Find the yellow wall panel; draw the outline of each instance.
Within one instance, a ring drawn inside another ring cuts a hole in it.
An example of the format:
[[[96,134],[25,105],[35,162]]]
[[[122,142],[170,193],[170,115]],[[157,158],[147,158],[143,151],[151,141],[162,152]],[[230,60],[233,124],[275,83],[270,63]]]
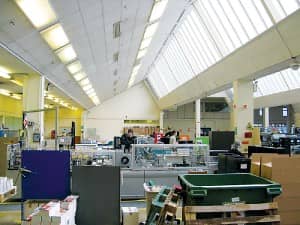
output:
[[[0,115],[10,116],[19,117],[21,118],[22,116],[22,112],[23,108],[22,104],[22,100],[17,100],[10,97],[4,96],[5,95],[0,95]]]
[[[65,108],[59,108],[59,128],[58,126],[59,131],[63,128],[71,128],[71,124],[73,120],[74,121],[76,126],[75,129],[75,135],[80,137],[81,133],[81,120],[82,110],[80,109],[76,110],[72,110]],[[45,137],[49,139],[51,131],[55,129],[55,111],[47,111],[49,112],[45,112]],[[61,135],[60,131],[57,135]]]

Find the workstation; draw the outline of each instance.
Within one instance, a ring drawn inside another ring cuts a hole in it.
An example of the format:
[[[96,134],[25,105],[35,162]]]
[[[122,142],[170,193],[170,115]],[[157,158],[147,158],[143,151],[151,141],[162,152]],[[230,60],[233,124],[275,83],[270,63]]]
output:
[[[2,0],[0,6],[0,225],[96,225],[229,224],[270,224],[299,225],[300,201],[299,189],[300,119],[300,9],[300,0],[230,0],[226,1],[188,0],[93,0],[89,1],[43,0]]]

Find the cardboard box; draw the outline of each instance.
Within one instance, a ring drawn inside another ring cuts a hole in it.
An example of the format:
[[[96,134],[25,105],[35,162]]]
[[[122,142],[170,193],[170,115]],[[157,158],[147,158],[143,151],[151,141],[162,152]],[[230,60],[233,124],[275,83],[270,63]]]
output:
[[[255,175],[260,176],[261,174],[261,169],[260,162],[254,162],[252,163],[251,164],[251,171],[250,172]]]
[[[272,180],[272,163],[270,162],[262,164],[261,165],[261,177],[262,177]]]
[[[250,172],[255,175],[260,176],[261,174],[261,167],[260,169],[261,165],[260,167],[261,161],[261,155],[256,153],[253,153],[251,156],[251,165]]]
[[[278,204],[279,210],[280,212],[297,211],[299,210],[300,212],[300,197],[290,197],[280,196],[275,199],[275,200]]]
[[[139,221],[139,213],[137,208],[135,207],[122,207],[122,217],[123,225],[138,225]]]
[[[298,183],[282,183],[278,182],[281,184],[282,188],[282,190],[283,190],[281,195],[279,196],[286,197],[298,197],[296,198],[300,197],[300,184]]]
[[[260,163],[261,161],[261,154],[257,153],[253,153],[251,156],[251,162],[256,163]]]
[[[281,195],[275,199],[279,206],[279,213],[281,217],[281,224],[286,225],[300,225],[300,175],[300,156],[295,156],[289,157],[288,155],[272,154],[265,153],[259,154],[252,154],[252,166],[251,171],[257,173],[258,164],[260,164],[260,172],[261,176],[279,183],[281,184],[283,191]]]
[[[300,223],[300,210],[296,210],[294,211],[284,212],[280,212],[281,222],[280,224],[283,225],[299,225]]]
[[[298,157],[293,157],[289,158],[277,158],[273,159],[272,166],[272,179],[273,179],[278,182],[283,184],[288,183],[299,183],[300,185],[300,175],[299,177],[300,171],[300,158]]]

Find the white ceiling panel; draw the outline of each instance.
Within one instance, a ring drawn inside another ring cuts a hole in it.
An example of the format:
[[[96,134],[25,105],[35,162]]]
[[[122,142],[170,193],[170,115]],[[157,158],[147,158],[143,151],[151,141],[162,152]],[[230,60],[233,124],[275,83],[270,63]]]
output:
[[[64,83],[69,81],[70,78],[68,73],[65,68],[64,68],[58,72],[51,67],[53,64],[62,65],[53,52],[44,41],[39,33],[33,26],[13,1],[0,1],[0,42],[9,48],[9,51],[21,58],[43,75],[59,88],[64,90],[64,92],[82,105],[83,107],[88,108],[94,105],[92,101],[82,92],[80,87],[78,86],[69,90],[65,88]]]
[[[133,66],[136,62],[136,57],[151,10],[154,0],[48,0],[55,11],[58,21],[62,26],[97,94],[101,101],[106,100],[121,92],[126,90]],[[0,41],[25,60],[74,99],[80,103],[86,108],[92,107],[93,103],[77,84],[57,57],[42,38],[38,30],[36,30],[23,13],[13,1],[4,0],[0,2]],[[167,10],[161,21],[155,37],[146,55],[142,60],[142,65],[137,82],[143,78],[147,69],[153,60],[159,49],[177,20],[188,0],[182,1],[171,1],[169,0]],[[121,22],[120,27],[121,35],[117,38],[113,38],[113,24],[119,21]],[[113,60],[115,52],[119,54],[117,62]]]

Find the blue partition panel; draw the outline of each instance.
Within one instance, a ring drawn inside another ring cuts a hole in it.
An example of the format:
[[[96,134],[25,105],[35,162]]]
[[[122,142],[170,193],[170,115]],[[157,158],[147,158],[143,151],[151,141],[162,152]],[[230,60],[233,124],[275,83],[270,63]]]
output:
[[[56,151],[52,150],[48,151],[44,150],[26,150],[22,152],[22,168],[32,171],[28,173],[26,172],[24,173],[25,177],[22,177],[22,199],[63,199],[70,194],[70,151]]]

